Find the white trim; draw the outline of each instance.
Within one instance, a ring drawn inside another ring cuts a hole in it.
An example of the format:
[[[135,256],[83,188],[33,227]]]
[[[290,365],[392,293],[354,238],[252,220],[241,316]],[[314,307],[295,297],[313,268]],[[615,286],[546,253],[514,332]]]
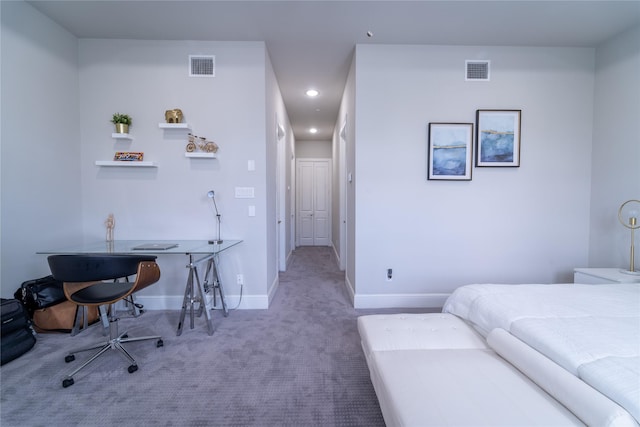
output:
[[[441,308],[450,294],[365,294],[355,294],[354,299],[354,308],[358,309],[373,308]]]
[[[344,271],[344,267],[343,269],[340,262],[340,257],[337,249],[333,241],[331,241],[330,244],[330,246],[333,250],[334,256],[338,265],[338,267],[340,271]]]
[[[158,296],[148,296],[136,295],[135,299],[136,303],[142,304],[146,310],[181,310],[184,296],[182,295]],[[243,295],[241,304],[237,309],[268,309],[268,300],[267,295]],[[226,304],[229,309],[235,308],[238,304],[240,297],[239,295],[225,295]],[[221,308],[218,298],[218,308]]]
[[[313,242],[313,246],[331,246],[333,241],[333,201],[332,199],[333,195],[333,160],[330,158],[322,158],[315,157],[311,158],[296,158],[296,180],[300,180],[299,168],[302,163],[327,163],[327,181],[326,186],[328,235],[327,237],[328,243],[325,245],[320,245],[316,244],[316,238],[314,232]],[[301,246],[299,233],[301,229],[301,225],[300,204],[301,200],[300,191],[304,190],[297,181],[296,186],[296,204],[295,208],[296,230],[295,243],[297,247]],[[315,191],[315,187],[311,190]]]
[[[353,287],[345,271],[345,281],[344,281],[347,292],[351,303],[356,309],[355,304],[355,292]]]
[[[276,276],[269,289],[268,294],[268,299],[264,308],[268,308],[276,294],[279,286],[279,275],[276,275]]]

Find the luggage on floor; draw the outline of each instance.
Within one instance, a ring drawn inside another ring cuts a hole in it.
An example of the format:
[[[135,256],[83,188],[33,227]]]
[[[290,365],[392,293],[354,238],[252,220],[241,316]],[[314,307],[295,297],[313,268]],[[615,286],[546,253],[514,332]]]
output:
[[[67,300],[64,293],[63,286],[63,282],[55,279],[50,275],[41,278],[29,280],[22,283],[20,288],[18,288],[14,294],[15,298],[22,302],[29,312],[31,317],[35,310],[46,308],[60,303]]]
[[[78,311],[81,313],[78,324],[78,330],[82,329],[84,322],[84,307],[78,306],[70,301],[66,300],[62,302],[48,307],[33,311],[33,324],[36,331],[40,333],[56,332],[71,333]],[[97,306],[89,306],[87,308],[88,326],[99,320],[99,311]]]
[[[2,365],[15,359],[28,351],[34,346],[36,341],[35,334],[31,326],[31,321],[29,315],[21,302],[15,299],[6,299],[2,298],[0,306],[1,327],[0,350],[0,364]]]

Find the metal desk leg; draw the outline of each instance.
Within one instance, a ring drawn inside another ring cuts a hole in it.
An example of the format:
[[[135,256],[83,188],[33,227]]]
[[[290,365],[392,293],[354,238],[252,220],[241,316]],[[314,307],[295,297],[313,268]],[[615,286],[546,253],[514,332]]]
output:
[[[200,297],[200,315],[203,311],[205,314],[206,320],[208,327],[209,335],[213,335],[214,331],[213,323],[211,315],[210,307],[208,305],[204,288],[198,277],[196,271],[196,278],[198,286]]]
[[[189,306],[190,312],[190,328],[193,329],[195,325],[195,304],[199,304],[198,311],[198,318],[204,311],[208,327],[209,335],[212,335],[214,331],[211,315],[207,306],[204,289],[199,279],[196,266],[193,262],[192,254],[189,254],[189,264],[185,267],[189,268],[189,273],[184,296],[181,314],[177,330],[177,336],[181,335],[186,314],[187,306]],[[194,281],[194,276],[197,286],[199,296],[195,296]]]
[[[213,300],[214,308],[217,304],[217,297],[216,292],[219,293],[224,315],[227,318],[229,313],[226,303],[219,275],[215,256],[208,260],[205,276],[205,289],[208,289],[208,281],[209,273],[213,274],[212,275],[213,291]]]
[[[177,330],[177,336],[181,335],[187,308],[189,304],[193,307],[193,301],[192,297],[193,293],[193,273],[190,264],[186,266],[190,269],[184,295],[181,313],[179,322]]]

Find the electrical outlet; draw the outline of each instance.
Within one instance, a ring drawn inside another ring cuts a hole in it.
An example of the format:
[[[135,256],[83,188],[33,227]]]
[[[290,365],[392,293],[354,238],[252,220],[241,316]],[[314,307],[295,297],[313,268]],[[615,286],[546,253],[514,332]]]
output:
[[[393,272],[391,268],[390,268],[388,269],[387,270],[387,281],[391,281],[393,276]]]
[[[237,274],[237,284],[239,285],[243,285],[243,275],[241,274]]]

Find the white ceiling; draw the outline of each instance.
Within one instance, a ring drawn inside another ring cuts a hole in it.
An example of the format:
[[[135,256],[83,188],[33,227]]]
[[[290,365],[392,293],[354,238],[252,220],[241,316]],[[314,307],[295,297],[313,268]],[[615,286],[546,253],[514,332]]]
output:
[[[48,0],[28,2],[79,38],[108,38],[174,40],[265,41],[297,140],[331,139],[355,44],[399,44],[491,45],[593,47],[640,22],[640,0],[502,1],[475,0],[471,1],[348,1],[344,0],[306,1],[238,1],[141,0],[135,1],[101,0],[67,1]],[[318,89],[321,95],[314,99],[307,98],[304,93],[309,86]],[[319,134],[310,135],[307,130],[313,125],[319,129]]]

